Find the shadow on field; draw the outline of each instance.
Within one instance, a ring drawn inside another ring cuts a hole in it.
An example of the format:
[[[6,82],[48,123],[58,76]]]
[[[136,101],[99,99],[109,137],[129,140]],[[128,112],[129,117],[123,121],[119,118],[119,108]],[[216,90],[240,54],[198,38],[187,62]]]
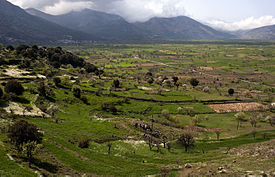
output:
[[[51,173],[57,173],[58,169],[59,168],[55,165],[51,164],[47,162],[43,162],[38,159],[33,159],[32,162],[32,164],[39,168],[43,169]]]

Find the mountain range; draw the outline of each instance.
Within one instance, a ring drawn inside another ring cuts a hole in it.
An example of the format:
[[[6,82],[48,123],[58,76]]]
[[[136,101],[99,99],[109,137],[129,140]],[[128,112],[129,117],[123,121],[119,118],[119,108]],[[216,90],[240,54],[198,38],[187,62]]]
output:
[[[50,43],[63,42],[61,43],[67,42],[89,40],[97,39],[91,35],[85,34],[85,33],[69,29],[52,22],[46,20],[29,14],[22,9],[12,4],[5,0],[0,0],[0,43]]]
[[[188,17],[184,16],[169,18],[153,18],[145,22],[131,23],[128,22],[120,16],[88,9],[80,11],[75,11],[61,15],[50,15],[35,9],[28,9],[24,10],[17,6],[16,6],[5,0],[0,0],[0,43],[42,43],[49,44],[59,43],[93,42],[101,41],[110,42],[143,42],[166,41],[191,40],[206,40],[243,39],[252,39],[275,40],[275,26],[264,27],[248,31],[240,36],[216,30],[210,27]]]

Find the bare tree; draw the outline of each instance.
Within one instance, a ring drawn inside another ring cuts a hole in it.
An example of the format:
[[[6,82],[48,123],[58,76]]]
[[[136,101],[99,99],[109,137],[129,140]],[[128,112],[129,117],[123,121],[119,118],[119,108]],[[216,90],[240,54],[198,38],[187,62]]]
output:
[[[170,153],[170,149],[171,151],[172,146],[171,142],[168,142],[167,144],[167,148]]]
[[[215,129],[215,131],[217,139],[218,141],[220,139],[221,129]]]
[[[251,132],[254,138],[255,141],[256,137],[257,131],[255,129]]]
[[[252,127],[256,128],[257,122],[256,118],[252,117],[250,117],[250,123]]]
[[[165,135],[163,137],[162,135],[162,140],[164,147],[165,148],[166,148],[167,138]]]
[[[262,133],[263,138],[266,139],[267,135],[267,133]]]
[[[113,143],[109,143],[107,144],[108,148],[108,153],[109,155],[111,150],[112,144]]]
[[[237,123],[237,131],[241,125],[241,121],[245,121],[244,120],[246,116],[245,113],[241,112],[238,113],[234,115],[236,117]]]

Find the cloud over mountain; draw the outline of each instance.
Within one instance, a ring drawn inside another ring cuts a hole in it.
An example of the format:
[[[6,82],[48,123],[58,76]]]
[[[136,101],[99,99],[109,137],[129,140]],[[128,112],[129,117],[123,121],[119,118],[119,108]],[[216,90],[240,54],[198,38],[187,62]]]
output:
[[[263,16],[258,18],[250,17],[240,21],[229,23],[219,20],[218,20],[209,21],[206,23],[213,27],[218,29],[232,31],[243,30],[247,30],[264,26],[273,25],[275,24],[275,18],[272,16]]]
[[[48,1],[42,0],[8,0],[11,2],[24,8],[35,8],[50,14],[61,14],[72,11],[78,11],[86,8],[93,9],[115,14],[120,15],[130,22],[140,21],[144,21],[149,19],[153,17],[173,17],[183,15],[185,14],[184,1],[180,0],[119,0],[46,0]]]

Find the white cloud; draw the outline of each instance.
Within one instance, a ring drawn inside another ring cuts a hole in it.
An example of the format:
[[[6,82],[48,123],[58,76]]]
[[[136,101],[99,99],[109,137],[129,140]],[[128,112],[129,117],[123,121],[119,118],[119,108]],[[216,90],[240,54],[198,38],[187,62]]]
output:
[[[141,21],[145,21],[153,17],[173,17],[182,15],[186,15],[185,14],[184,4],[183,1],[177,0],[120,0],[122,1],[117,1],[113,3],[113,8],[107,9],[108,12],[113,13],[120,15],[130,22]]]
[[[42,10],[47,13],[55,15],[64,14],[73,11],[80,11],[86,8],[91,8],[93,7],[93,3],[89,1],[88,1],[70,2],[62,0],[60,2],[56,3],[53,5],[45,6]]]
[[[54,4],[59,2],[59,0],[7,0],[14,4],[19,6],[23,8],[34,8],[41,9],[42,7],[49,6],[53,6]]]
[[[171,17],[183,15],[185,14],[184,4],[185,0],[8,0],[11,2],[23,8],[35,8],[51,14],[59,14],[68,12],[72,10],[80,10],[84,8],[92,8],[96,10],[117,14],[123,16],[127,20],[132,22],[137,21],[144,21],[156,16],[161,17]]]
[[[219,20],[215,20],[209,21],[206,23],[213,27],[218,29],[232,31],[243,30],[247,30],[264,26],[273,25],[275,24],[275,18],[272,16],[263,16],[258,18],[250,17],[248,18],[240,21],[229,23]]]

